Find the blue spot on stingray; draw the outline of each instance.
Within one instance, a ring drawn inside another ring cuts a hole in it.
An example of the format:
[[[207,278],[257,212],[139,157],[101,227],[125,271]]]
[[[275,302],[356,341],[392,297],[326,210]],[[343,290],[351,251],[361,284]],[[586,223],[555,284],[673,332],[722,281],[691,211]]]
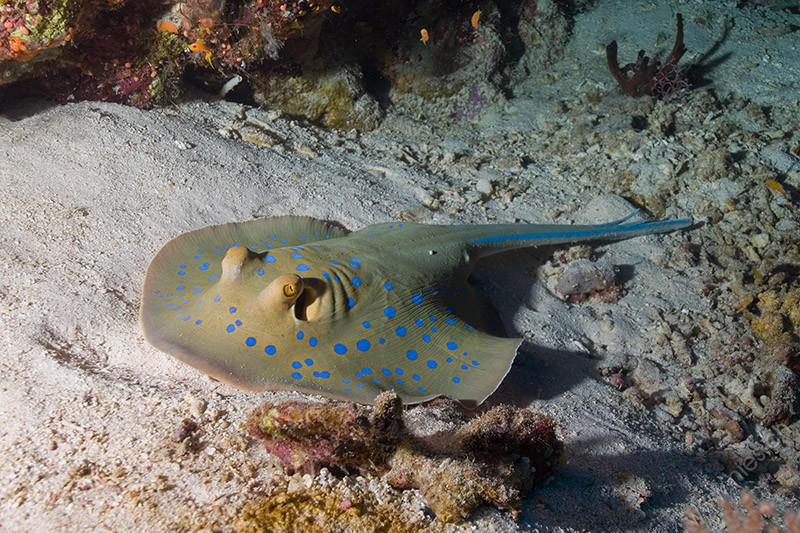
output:
[[[450,363],[453,362],[453,358],[451,357],[447,357],[446,360],[446,362]]]
[[[456,324],[456,322],[455,320],[451,318],[448,318],[444,320],[447,324],[454,325]]]
[[[389,306],[384,309],[384,313],[387,318],[393,318],[396,314],[396,309],[393,307]]]
[[[452,350],[456,350],[458,347],[458,345],[454,342],[451,341],[446,343],[446,345],[448,349]]]
[[[185,271],[178,271],[177,274],[181,276],[185,275]]]
[[[186,315],[183,319],[184,321],[188,321],[191,317],[187,315],[187,317]]]
[[[450,306],[449,305],[446,309],[448,313],[453,314],[455,313],[454,309]]]
[[[346,392],[351,392],[352,390],[351,388],[348,387],[344,389]]]
[[[334,352],[340,355],[344,355],[347,351],[347,347],[345,345],[341,344],[336,344],[334,347]]]
[[[351,262],[360,263],[358,264],[362,263],[362,260],[360,258],[352,257],[350,259]]]
[[[325,272],[323,272],[322,275],[325,279],[330,280],[331,280],[331,275],[329,273]]]
[[[292,368],[297,369],[303,368],[302,367],[302,363],[296,361],[291,364]]]
[[[303,235],[300,235],[300,239],[303,240],[307,240],[307,237]]]
[[[197,325],[198,325],[202,324],[202,320],[198,320],[194,323]]]
[[[330,260],[330,263],[335,265],[339,265],[340,263],[338,261],[334,260]]]
[[[438,366],[436,362],[432,360],[427,361],[427,365],[430,369],[434,369]]]
[[[309,340],[309,346],[312,347],[316,347],[318,343],[317,339],[315,337],[311,337]]]
[[[413,361],[417,359],[418,357],[418,353],[414,350],[408,350],[406,356],[409,360]]]
[[[370,342],[366,339],[362,339],[357,342],[356,346],[360,351],[365,352],[369,350],[371,346]]]
[[[422,295],[418,293],[414,293],[411,298],[412,302],[413,303],[417,305],[421,304],[422,303],[424,299]]]
[[[351,268],[358,269],[360,268],[360,265],[357,263],[352,262],[349,264]]]
[[[347,302],[347,304],[346,304],[348,308],[353,308],[353,307],[355,303],[354,299],[352,297],[348,297]]]
[[[404,369],[398,368],[395,369],[396,374],[401,375],[403,375],[404,371],[402,370]]]
[[[350,380],[349,379],[345,379],[344,378],[343,383],[348,384],[346,383],[350,383]]]
[[[362,325],[365,329],[369,329],[371,326],[370,322],[366,321],[362,323]]]
[[[431,340],[430,336],[426,334],[424,334],[422,338],[425,343],[430,342]]]
[[[267,345],[265,348],[265,353],[268,355],[274,355],[276,352],[276,347],[273,345]]]
[[[246,345],[251,347],[255,345],[257,341],[256,340],[254,337],[248,337],[245,342]]]
[[[235,330],[235,326],[233,324],[229,324],[226,328],[226,331],[229,333],[233,332]]]
[[[197,294],[203,291],[205,289],[201,288],[199,289],[197,289],[190,294],[194,295]]]
[[[214,302],[219,302],[221,298],[221,296],[215,296],[214,298]]]
[[[364,387],[364,384],[362,383],[358,383],[357,386],[360,387]]]
[[[431,331],[432,333],[436,333],[437,331],[436,327],[431,327]]]
[[[399,337],[401,337],[405,336],[407,332],[406,328],[401,326],[402,327],[398,327],[395,332]]]
[[[296,267],[297,272],[298,271],[306,271],[310,270],[310,268],[309,266],[304,264],[301,264]]]
[[[418,390],[421,392],[425,392],[425,388],[423,387],[418,387]]]
[[[334,281],[338,282],[336,283],[341,283],[341,280],[339,276],[338,275],[334,275],[333,278],[334,278]]]
[[[387,290],[392,291],[393,289],[393,285],[391,283],[387,282],[384,285],[384,286]]]
[[[313,374],[315,377],[324,378],[329,378],[330,376],[330,372],[326,371],[318,372],[317,371],[313,372]]]
[[[468,370],[468,366],[466,364],[462,364],[461,366],[462,370]]]
[[[365,368],[362,368],[362,372],[365,374],[369,375],[373,373],[371,369],[367,367],[363,367]]]
[[[174,304],[168,304],[168,305],[164,307],[167,309],[169,309],[173,307],[173,305],[176,305]]]
[[[176,286],[176,290],[184,290],[185,288],[186,287],[182,285],[177,287]]]
[[[204,251],[204,249],[198,249],[197,251],[201,253],[205,252]]]
[[[365,377],[363,373],[361,372],[356,372],[353,374],[357,377],[361,378]]]
[[[298,259],[304,257],[299,253],[297,253],[295,252],[291,254],[291,257]],[[295,249],[297,248],[292,248]]]
[[[383,338],[379,338],[379,343],[381,344],[385,344],[385,339]]]
[[[298,340],[302,340],[304,336],[304,335],[303,331],[298,331],[296,335],[296,336]]]
[[[184,269],[188,267],[184,264],[180,264],[182,265],[179,265],[179,268]]]
[[[302,378],[302,374],[298,372],[295,372],[291,374],[291,377],[295,379],[300,379]]]
[[[381,382],[379,380],[375,379],[373,380],[372,381],[372,382],[378,385],[381,385]]]
[[[362,285],[362,281],[359,277],[355,276],[352,278],[352,282],[355,287],[358,287]]]
[[[208,277],[208,281],[213,281],[213,280],[218,278],[220,276],[218,275],[215,275]]]
[[[263,276],[265,273],[263,269],[259,269],[257,272],[257,273],[259,276]]]
[[[473,367],[474,366],[478,366],[480,363],[478,361],[474,360],[472,362]]]
[[[416,381],[419,381],[421,379],[419,375],[415,374],[412,374],[412,379]]]
[[[276,262],[276,258],[274,256],[268,255],[264,258],[265,261],[269,263],[273,263]]]
[[[234,323],[237,327],[242,325],[242,324],[241,320],[236,320]]]
[[[384,375],[389,376],[391,375],[391,371],[389,369],[383,368],[381,371]]]
[[[229,313],[236,313],[237,309],[237,308],[232,306],[232,307],[229,308]]]
[[[433,322],[436,320],[436,319],[434,315],[430,315],[430,317],[429,317],[432,323]]]
[[[309,367],[314,365],[314,363],[313,359],[309,358],[306,358],[304,361],[307,366],[309,366]]]

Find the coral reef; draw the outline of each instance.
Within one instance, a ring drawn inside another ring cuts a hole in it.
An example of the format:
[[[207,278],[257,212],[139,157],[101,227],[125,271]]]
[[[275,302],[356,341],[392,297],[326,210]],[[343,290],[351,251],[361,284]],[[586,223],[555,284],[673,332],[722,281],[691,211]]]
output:
[[[677,71],[677,65],[686,50],[683,41],[683,19],[681,14],[677,14],[677,30],[674,46],[663,67],[656,61],[650,64],[650,58],[646,56],[644,50],[639,50],[636,62],[620,67],[617,57],[617,41],[612,41],[606,48],[606,53],[609,70],[616,80],[622,93],[635,97],[657,93],[664,96],[686,87],[685,82],[679,75]]]
[[[404,421],[399,399],[392,393],[384,393],[378,397],[376,408],[332,401],[322,403],[300,400],[264,404],[250,416],[247,427],[250,434],[262,440],[268,451],[280,459],[289,472],[313,472],[323,467],[342,474],[353,473],[380,475],[385,482],[398,489],[418,489],[440,522],[464,521],[476,508],[487,503],[506,509],[515,514],[519,512],[522,498],[537,484],[552,476],[563,460],[563,445],[555,434],[555,422],[548,416],[508,406],[498,406],[468,421],[460,409],[445,400],[441,401],[440,415],[448,419],[453,429],[432,437],[417,435]]]
[[[6,95],[35,93],[64,102],[87,99],[117,102],[140,107],[168,104],[180,95],[183,81],[194,82],[215,92],[237,77],[240,81],[235,98],[340,129],[370,130],[377,126],[383,115],[380,103],[422,105],[429,116],[444,119],[475,120],[495,101],[502,101],[510,79],[520,79],[550,66],[562,53],[571,22],[558,2],[547,0],[484,4],[479,24],[470,24],[474,6],[450,0],[375,3],[358,0],[338,3],[323,1],[240,0],[232,3],[219,0],[116,0],[105,2],[54,0],[31,3],[19,0],[0,3],[4,23],[0,31],[0,87]],[[431,35],[427,43],[419,42],[420,27]]]

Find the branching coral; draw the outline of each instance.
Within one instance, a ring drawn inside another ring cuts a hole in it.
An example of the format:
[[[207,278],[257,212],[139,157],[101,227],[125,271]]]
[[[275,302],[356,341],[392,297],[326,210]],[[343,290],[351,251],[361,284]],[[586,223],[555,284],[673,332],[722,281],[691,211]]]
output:
[[[637,97],[649,94],[653,94],[657,87],[664,87],[665,92],[674,87],[680,87],[680,80],[676,79],[678,62],[686,51],[683,41],[683,20],[681,14],[677,14],[677,31],[674,46],[663,67],[662,68],[657,60],[650,64],[650,58],[646,56],[644,50],[639,50],[636,62],[620,67],[617,56],[617,41],[612,41],[606,48],[606,52],[609,69],[619,85],[621,92],[630,96]]]
[[[418,489],[441,522],[454,522],[465,520],[477,506],[487,503],[518,513],[523,497],[537,484],[552,476],[563,460],[563,444],[556,437],[554,420],[545,415],[507,406],[498,406],[468,421],[455,406],[444,411],[455,429],[437,434],[435,440],[417,435],[405,425],[399,400],[392,392],[378,396],[376,407],[359,406],[350,403],[329,401],[324,403],[294,400],[263,405],[250,416],[247,426],[250,433],[263,441],[268,451],[278,457],[289,471],[314,472],[324,466],[340,473],[380,474],[388,484],[398,489]]]

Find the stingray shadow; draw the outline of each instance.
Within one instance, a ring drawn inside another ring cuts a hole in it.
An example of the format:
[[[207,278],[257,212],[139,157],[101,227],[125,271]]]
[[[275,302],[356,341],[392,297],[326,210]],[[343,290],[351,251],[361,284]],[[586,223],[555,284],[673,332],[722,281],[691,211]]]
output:
[[[525,341],[518,351],[517,356],[508,374],[495,392],[487,400],[485,405],[489,408],[498,404],[508,404],[520,407],[528,406],[533,400],[547,400],[559,396],[572,389],[585,379],[591,379],[597,362],[580,353],[540,347]]]

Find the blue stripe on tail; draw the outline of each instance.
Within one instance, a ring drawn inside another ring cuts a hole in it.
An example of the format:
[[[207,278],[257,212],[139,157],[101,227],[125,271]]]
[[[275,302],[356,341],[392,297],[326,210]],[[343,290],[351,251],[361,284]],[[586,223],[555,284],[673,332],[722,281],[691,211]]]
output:
[[[626,238],[641,235],[659,233],[676,230],[693,224],[691,219],[679,219],[667,221],[623,223],[639,211],[635,212],[616,222],[592,226],[593,229],[568,230],[558,231],[539,232],[520,234],[513,234],[492,236],[473,240],[472,244],[500,243],[510,241],[558,239],[569,240],[576,240],[590,238]]]

